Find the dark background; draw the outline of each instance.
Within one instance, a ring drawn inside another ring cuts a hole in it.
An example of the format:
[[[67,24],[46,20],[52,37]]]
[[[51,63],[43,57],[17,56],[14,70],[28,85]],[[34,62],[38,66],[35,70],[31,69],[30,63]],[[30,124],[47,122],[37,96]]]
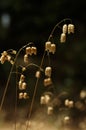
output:
[[[70,18],[75,26],[75,34],[72,35],[67,38],[67,42],[64,44],[60,44],[59,39],[61,31],[61,30],[57,29],[54,39],[57,46],[57,51],[55,55],[51,57],[52,61],[51,63],[53,67],[53,78],[57,92],[64,91],[64,90],[69,92],[72,97],[77,97],[79,94],[80,90],[86,88],[86,1],[84,0],[34,0],[0,0],[0,53],[5,50],[9,49],[10,48],[17,49],[17,50],[22,46],[31,41],[35,43],[35,44],[38,48],[38,60],[40,60],[44,48],[44,44],[47,40],[49,36],[51,31],[55,25],[55,24],[59,22],[63,19],[66,18]],[[0,65],[0,72],[1,92],[3,92],[3,88],[2,86],[6,81],[9,69],[7,64],[4,65]],[[2,19],[6,19],[7,21],[5,24]]]

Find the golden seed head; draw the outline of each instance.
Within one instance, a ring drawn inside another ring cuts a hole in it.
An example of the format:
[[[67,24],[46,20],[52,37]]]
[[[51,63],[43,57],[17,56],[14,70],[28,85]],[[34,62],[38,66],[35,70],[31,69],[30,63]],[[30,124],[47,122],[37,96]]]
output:
[[[25,99],[29,98],[28,94],[25,92],[23,94],[23,98]]]
[[[42,96],[41,95],[40,104],[46,104],[45,99],[45,98],[46,97]]]
[[[18,84],[19,86],[20,91],[22,88],[22,81],[20,80]]]
[[[45,44],[45,51],[50,51],[51,47],[51,42],[49,41],[48,40]]]
[[[15,54],[18,52],[15,50],[13,50],[12,53]]]
[[[67,32],[67,24],[64,24],[62,28],[62,32],[66,34]]]
[[[64,118],[64,122],[65,124],[69,124],[70,122],[70,117],[69,116],[65,116]]]
[[[23,93],[21,93],[23,92],[19,93],[19,99],[22,99],[23,97]]]
[[[52,69],[49,65],[49,67],[46,67],[45,70],[45,76],[51,77],[51,73]]]
[[[67,98],[65,101],[65,106],[68,106],[69,104],[69,100]]]
[[[36,55],[37,53],[37,48],[35,47],[31,47],[31,54],[32,54]]]
[[[54,114],[53,113],[53,107],[52,106],[48,106],[47,114],[50,115]]]
[[[68,108],[72,108],[74,106],[74,102],[71,100],[66,99],[65,102],[65,106],[70,107]]]
[[[45,103],[48,104],[49,103],[51,99],[49,95],[46,94],[44,97],[45,97]]]
[[[66,34],[64,33],[62,33],[60,37],[60,42],[62,43],[66,42]]]
[[[68,24],[68,34],[73,33],[74,33],[74,25],[72,24]]]
[[[13,59],[12,61],[11,59],[10,62],[13,66],[14,62]]]
[[[20,80],[21,81],[23,82],[25,78],[26,77],[22,74],[21,73]]]
[[[23,82],[22,85],[22,90],[26,89],[27,84],[25,83],[27,82]]]
[[[3,51],[2,55],[5,56],[7,56],[7,51]]]
[[[53,42],[53,44],[51,44],[50,52],[52,52],[54,54],[56,51],[56,46]]]
[[[24,56],[24,62],[27,63],[28,63],[29,59],[28,61],[28,55],[26,53]]]
[[[26,67],[22,67],[22,71],[25,71],[26,69]]]
[[[7,55],[7,60],[10,61],[11,60],[11,56],[9,55]]]
[[[44,86],[48,86],[52,84],[52,82],[51,78],[47,78],[45,79],[44,80]]]
[[[4,63],[6,60],[6,58],[2,55],[0,59],[1,64],[5,64]]]
[[[31,47],[26,47],[26,53],[27,55],[31,55]]]
[[[40,71],[36,71],[35,77],[38,78],[40,78]]]
[[[71,100],[70,99],[68,107],[71,108],[74,106],[74,102]]]
[[[86,90],[82,90],[80,93],[80,97],[81,99],[85,99],[86,97]]]

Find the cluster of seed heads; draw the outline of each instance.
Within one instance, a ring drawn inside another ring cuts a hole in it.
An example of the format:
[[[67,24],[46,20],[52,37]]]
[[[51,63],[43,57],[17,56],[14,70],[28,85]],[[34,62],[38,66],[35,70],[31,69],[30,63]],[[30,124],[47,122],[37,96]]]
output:
[[[25,64],[25,66],[22,66],[22,70],[23,71],[18,73],[20,74],[20,75],[18,83],[19,95],[18,99],[28,99],[29,97],[28,93],[26,92],[27,84],[25,80],[25,76],[22,72],[24,72],[25,71],[27,70],[27,65],[29,68],[29,56],[36,55],[37,53],[37,48],[34,46],[30,46],[33,44],[28,44],[26,45],[19,50],[17,54],[16,51],[11,49],[11,52],[8,53],[8,51],[4,51],[1,55],[0,60],[1,64],[4,64],[5,61],[7,61],[11,63],[14,68],[14,65],[16,65],[16,61],[21,50],[23,50],[25,47],[25,53],[23,57],[23,60]],[[53,113],[53,109],[54,109],[53,105],[51,105],[52,97],[50,93],[45,93],[47,94],[42,95],[40,99],[40,104],[42,105],[46,105],[47,107],[47,114],[50,115]],[[52,68],[49,63],[49,65],[46,66],[43,70],[45,77],[43,81],[44,85],[46,88],[52,85],[53,81],[52,83]],[[62,28],[62,33],[60,38],[60,42],[63,43],[66,41],[66,34],[74,33],[74,25],[72,24],[64,24]],[[45,43],[45,48],[44,52],[48,52],[47,53],[49,57],[49,54],[55,54],[56,50],[56,45],[53,41],[52,43],[49,37],[48,39]],[[38,70],[36,71],[35,76],[37,79],[32,100],[31,108],[32,109],[33,104],[36,91],[38,83],[38,81],[41,75],[41,67],[43,67],[43,60],[45,59],[42,59],[41,64],[42,65],[38,66]],[[65,106],[70,108],[74,106],[74,102],[67,99],[66,101],[65,99]],[[56,28],[53,28],[55,29],[51,32],[53,32],[55,31]],[[51,33],[50,37],[51,36],[53,36],[53,33]],[[15,56],[13,59],[13,54],[15,54]],[[57,25],[54,27],[57,27],[58,23]],[[33,110],[30,110],[30,111],[31,112]],[[13,71],[12,69],[11,73]],[[12,57],[11,55],[12,53]],[[17,67],[18,69],[18,66]],[[7,89],[7,86],[6,87]],[[6,93],[6,90],[5,91]],[[5,94],[4,95],[5,97]]]
[[[19,88],[20,91],[25,90],[27,86],[27,83],[25,81],[25,76],[22,74],[21,73],[20,79],[18,84]],[[19,99],[24,99],[22,98],[27,99],[29,97],[27,93],[25,92],[20,92],[19,95]]]
[[[24,61],[25,63],[29,63],[29,59],[28,56],[30,55],[31,57],[32,54],[36,55],[37,53],[37,48],[33,46],[31,47],[26,47],[26,54],[24,56]]]
[[[15,52],[17,51],[13,50],[12,51],[8,53],[7,51],[3,51],[3,53],[1,53],[0,61],[2,65],[3,64],[7,61],[11,63],[12,64],[14,64],[14,60],[13,62],[12,57],[10,53],[15,54],[17,53]]]
[[[52,41],[49,41],[45,42],[45,51],[50,51],[48,52],[54,54],[56,51],[56,44],[52,43],[50,42]]]
[[[49,92],[49,94],[47,91],[47,93],[41,96],[40,101],[41,106],[42,105],[46,105],[47,107],[47,114],[49,115],[53,114],[53,109],[54,109],[52,105],[50,105],[51,102],[53,98],[52,97],[53,94]]]
[[[71,24],[66,25],[68,24],[64,24],[62,28],[62,32],[60,38],[60,42],[62,43],[66,42],[66,34],[69,33],[67,34],[74,33],[74,26],[75,25]]]

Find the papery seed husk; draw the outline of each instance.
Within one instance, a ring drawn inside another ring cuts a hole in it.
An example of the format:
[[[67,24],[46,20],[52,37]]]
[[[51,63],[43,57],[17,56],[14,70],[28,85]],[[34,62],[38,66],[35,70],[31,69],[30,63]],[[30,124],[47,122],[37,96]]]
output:
[[[66,42],[66,34],[64,33],[62,33],[60,37],[60,42],[62,43]]]
[[[26,47],[26,53],[27,55],[31,55],[31,47]]]
[[[67,32],[67,24],[64,24],[62,28],[62,32],[66,34]]]
[[[25,54],[24,57],[24,62],[27,63],[29,62],[28,57],[29,56]]]
[[[51,47],[51,42],[49,41],[48,40],[45,44],[45,49],[46,51],[50,51]]]
[[[46,67],[45,70],[45,75],[49,77],[51,77],[51,73],[52,69],[49,65],[49,67]]]
[[[36,71],[35,77],[38,78],[40,78],[40,71]]]
[[[50,53],[51,51],[53,55],[56,51],[56,46],[53,42],[53,44],[51,44]]]

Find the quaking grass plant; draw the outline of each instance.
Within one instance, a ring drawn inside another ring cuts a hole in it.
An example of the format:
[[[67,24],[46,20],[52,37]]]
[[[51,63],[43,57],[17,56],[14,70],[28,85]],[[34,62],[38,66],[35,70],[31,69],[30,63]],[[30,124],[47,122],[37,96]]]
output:
[[[54,42],[54,33],[57,28],[59,28],[63,31],[62,32],[60,36],[60,41],[61,43],[65,43],[67,35],[71,33],[74,33],[74,25],[72,24],[72,20],[68,18],[67,18],[65,19],[64,19],[55,25],[55,26],[51,32],[48,39],[45,43],[45,49],[41,60],[40,65],[35,64],[31,62],[30,64],[29,59],[29,57],[35,55],[36,57],[37,53],[37,49],[33,42],[28,43],[22,47],[17,51],[12,49],[6,50],[8,51],[3,51],[1,54],[0,60],[1,64],[4,64],[6,61],[10,63],[11,65],[11,67],[8,78],[3,94],[0,105],[0,112],[3,108],[3,106],[5,99],[6,95],[10,80],[13,74],[17,75],[16,76],[16,92],[15,109],[15,114],[16,116],[17,109],[17,101],[19,97],[19,100],[25,100],[29,99],[29,95],[26,90],[26,89],[28,86],[28,85],[25,78],[25,73],[30,66],[36,67],[37,69],[35,73],[36,82],[35,83],[34,90],[32,98],[30,107],[26,121],[26,125],[25,129],[27,130],[30,124],[30,120],[34,104],[36,94],[38,86],[39,86],[39,81],[42,75],[43,72],[45,76],[43,83],[44,87],[48,88],[45,91],[40,98],[40,104],[46,105],[47,107],[47,114],[49,115],[53,114],[54,107],[50,105],[49,105],[53,97],[54,93],[49,91],[49,88],[54,87],[52,79],[52,72],[53,68],[51,67],[50,60],[50,55],[55,54],[56,50],[56,45]],[[24,54],[23,59],[24,65],[20,64],[17,64],[18,59],[19,61],[19,56],[23,50]],[[73,107],[73,101],[66,100],[65,103],[65,105],[69,107]],[[47,66],[44,68],[43,64],[46,56],[47,56]],[[15,130],[17,129],[16,126],[16,120],[15,123]],[[68,24],[65,23],[67,22]],[[18,117],[14,117],[16,118]]]

